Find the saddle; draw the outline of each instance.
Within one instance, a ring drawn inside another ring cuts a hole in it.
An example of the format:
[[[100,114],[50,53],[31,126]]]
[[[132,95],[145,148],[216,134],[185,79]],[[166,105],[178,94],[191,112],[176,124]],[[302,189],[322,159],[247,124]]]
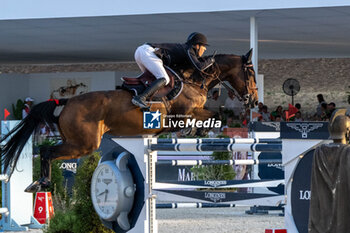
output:
[[[150,99],[156,101],[161,100],[161,98],[165,97],[169,100],[176,98],[182,90],[183,85],[182,80],[170,67],[164,66],[165,69],[171,81],[165,86],[157,91]],[[123,82],[122,88],[126,89],[132,92],[136,95],[143,92],[148,86],[150,86],[152,82],[156,80],[152,73],[147,70],[144,73],[137,77],[125,77],[121,78]]]

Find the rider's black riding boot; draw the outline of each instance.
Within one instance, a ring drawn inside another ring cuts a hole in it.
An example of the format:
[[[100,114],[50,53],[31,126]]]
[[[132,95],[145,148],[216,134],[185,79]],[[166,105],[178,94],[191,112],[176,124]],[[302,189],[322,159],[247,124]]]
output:
[[[34,193],[46,188],[50,187],[51,183],[50,181],[51,179],[51,160],[48,155],[49,155],[48,151],[44,150],[41,150],[40,160],[41,170],[41,177],[39,180],[35,181],[26,188],[25,191],[26,192]]]
[[[164,78],[159,78],[152,83],[151,86],[147,87],[145,91],[143,93],[133,97],[132,102],[133,104],[142,108],[147,108],[146,101],[147,98],[152,95],[159,89],[166,85],[166,79]]]

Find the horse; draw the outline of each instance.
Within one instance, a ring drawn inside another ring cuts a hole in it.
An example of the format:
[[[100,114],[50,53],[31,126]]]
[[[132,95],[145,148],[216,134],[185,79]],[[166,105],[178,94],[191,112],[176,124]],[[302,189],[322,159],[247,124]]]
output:
[[[42,122],[48,125],[56,124],[63,142],[53,146],[44,146],[40,148],[41,166],[41,178],[28,186],[25,192],[34,192],[50,186],[51,168],[51,161],[58,159],[75,159],[91,153],[99,148],[102,136],[106,133],[113,136],[138,136],[148,134],[156,135],[169,130],[162,127],[158,129],[143,129],[143,110],[130,103],[133,96],[128,90],[119,89],[111,91],[99,91],[86,93],[67,99],[51,100],[39,103],[32,108],[28,116],[22,120],[19,124],[0,140],[0,142],[10,138],[1,150],[1,159],[5,170],[11,175],[23,148],[30,136]],[[153,112],[157,111],[162,114],[176,114],[189,115],[198,120],[205,120],[213,116],[213,113],[203,108],[207,98],[208,91],[217,84],[226,81],[235,89],[240,98],[244,100],[246,105],[257,106],[258,100],[254,69],[251,61],[252,49],[245,55],[216,55],[214,64],[211,73],[203,73],[197,72],[193,69],[185,69],[180,71],[184,78],[182,91],[175,99],[151,104],[148,110]],[[56,107],[63,105],[63,109],[57,118],[53,113]],[[178,130],[172,127],[170,131]]]

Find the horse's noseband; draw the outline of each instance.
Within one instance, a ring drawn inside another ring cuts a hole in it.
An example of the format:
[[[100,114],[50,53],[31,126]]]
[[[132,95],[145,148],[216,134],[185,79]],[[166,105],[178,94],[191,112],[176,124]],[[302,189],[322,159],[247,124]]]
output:
[[[249,90],[251,90],[251,88],[249,88],[250,84],[249,75],[250,70],[254,70],[253,65],[250,61],[249,63],[243,64],[244,75],[245,77],[246,90],[247,94],[244,95],[243,99],[246,106],[250,105],[253,106],[256,104],[254,103],[253,102],[253,95],[249,93]]]
[[[249,94],[245,94],[243,97],[244,103],[248,103],[250,99],[251,95]]]

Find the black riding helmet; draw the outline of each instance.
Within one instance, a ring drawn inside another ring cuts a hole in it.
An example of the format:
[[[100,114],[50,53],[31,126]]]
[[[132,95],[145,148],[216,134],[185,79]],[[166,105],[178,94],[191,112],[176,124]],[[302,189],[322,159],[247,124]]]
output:
[[[206,35],[205,37],[203,34],[196,32],[191,33],[188,37],[186,43],[190,45],[194,45],[198,44],[208,46]]]

